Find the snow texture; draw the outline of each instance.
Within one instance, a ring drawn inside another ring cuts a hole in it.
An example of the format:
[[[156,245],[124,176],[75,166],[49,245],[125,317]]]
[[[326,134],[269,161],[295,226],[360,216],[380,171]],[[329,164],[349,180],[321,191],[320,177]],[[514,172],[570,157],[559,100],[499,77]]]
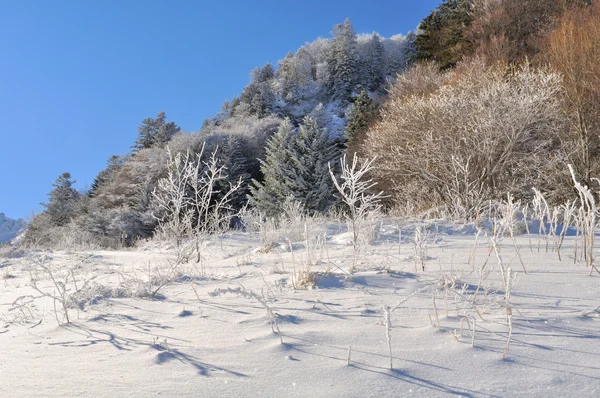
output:
[[[79,280],[91,280],[89,293],[70,310],[71,323],[57,326],[52,299],[42,298],[30,285],[33,276],[41,290],[52,293],[52,282],[40,271],[37,252],[16,258],[0,259],[0,340],[0,397],[106,397],[191,396],[332,397],[462,396],[475,397],[600,396],[600,283],[582,263],[573,264],[574,235],[566,237],[561,263],[551,249],[536,251],[536,235],[516,237],[528,274],[522,273],[512,243],[500,242],[502,258],[518,274],[511,293],[513,333],[508,354],[501,360],[508,332],[501,275],[488,241],[482,234],[475,245],[474,229],[428,224],[403,226],[389,220],[378,228],[378,240],[363,251],[357,274],[346,274],[353,254],[344,225],[326,224],[312,227],[321,244],[303,241],[264,252],[256,235],[238,232],[207,241],[203,252],[208,273],[199,277],[194,263],[183,264],[176,278],[152,298],[136,296],[131,280],[146,284],[153,267],[169,264],[168,246],[151,241],[136,251],[54,252],[44,261],[55,270],[70,266]],[[294,290],[294,273],[309,264],[315,283]],[[423,270],[415,264],[415,230],[427,238]],[[479,270],[490,271],[475,300]],[[476,324],[474,347],[466,319]],[[389,365],[388,338],[391,345],[393,369]]]

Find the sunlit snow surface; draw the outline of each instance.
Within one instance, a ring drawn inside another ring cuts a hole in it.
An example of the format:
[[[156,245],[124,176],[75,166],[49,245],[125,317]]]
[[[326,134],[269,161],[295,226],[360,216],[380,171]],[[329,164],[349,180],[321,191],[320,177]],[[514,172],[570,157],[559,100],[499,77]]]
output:
[[[309,254],[303,241],[294,242],[292,251],[282,242],[262,251],[259,237],[239,232],[212,239],[204,248],[202,264],[191,261],[178,269],[173,282],[160,289],[154,298],[135,297],[151,277],[167,273],[173,258],[169,245],[151,242],[131,251],[29,253],[0,259],[0,397],[146,397],[150,396],[279,397],[387,397],[406,396],[531,397],[566,396],[591,397],[600,396],[600,318],[595,310],[600,304],[600,276],[574,259],[574,236],[566,237],[560,260],[542,237],[538,254],[538,235],[516,237],[527,275],[523,271],[510,238],[502,240],[500,256],[518,274],[511,296],[514,329],[507,357],[502,359],[508,332],[505,313],[504,293],[495,255],[490,253],[488,238],[480,234],[475,251],[473,228],[461,229],[429,225],[425,269],[414,259],[414,226],[398,226],[385,222],[377,240],[360,253],[356,262],[345,226],[329,224],[312,227],[320,242]],[[48,254],[45,266],[72,270],[80,284],[88,281],[90,288],[85,302],[69,311],[71,324],[58,326],[52,299],[44,298],[30,286],[32,276],[42,290],[51,294],[57,290],[33,259]],[[383,308],[410,297],[391,314],[393,367],[390,371]],[[318,280],[313,288],[294,288],[293,272],[302,270],[310,262]],[[243,290],[264,298],[277,321],[278,333],[273,331],[267,309],[256,299],[233,293]],[[460,336],[461,318],[477,319],[474,348],[467,321]],[[481,273],[490,272],[474,300]],[[345,273],[354,262],[358,270],[353,276]],[[434,296],[440,325],[435,328]],[[444,289],[449,279],[456,286]]]

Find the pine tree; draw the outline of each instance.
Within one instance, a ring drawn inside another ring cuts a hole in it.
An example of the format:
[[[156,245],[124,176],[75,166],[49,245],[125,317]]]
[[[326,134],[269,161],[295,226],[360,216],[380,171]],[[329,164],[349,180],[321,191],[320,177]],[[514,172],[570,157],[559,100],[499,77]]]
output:
[[[79,192],[71,186],[76,182],[72,181],[70,173],[66,172],[59,176],[53,185],[54,189],[49,194],[49,203],[47,204],[41,203],[46,208],[45,213],[49,216],[51,224],[58,226],[66,225],[74,216],[74,205],[79,200],[80,196]]]
[[[359,62],[357,46],[357,35],[348,18],[344,23],[336,25],[334,27],[332,43],[331,49],[327,60],[327,64],[329,72],[327,84],[327,87],[332,98],[344,101],[349,100],[355,87],[359,82]]]
[[[267,82],[274,78],[275,74],[274,68],[271,64],[267,62],[262,68],[255,68],[251,73],[251,77],[254,83],[260,83]]]
[[[173,122],[167,122],[159,126],[157,131],[154,137],[154,141],[153,145],[159,147],[165,147],[168,142],[177,134],[181,131],[181,128]]]
[[[173,122],[166,122],[166,113],[162,111],[157,114],[156,120],[150,117],[143,120],[141,125],[138,128],[138,136],[133,147],[136,150],[158,146],[159,147],[164,147],[171,139],[175,135],[181,131],[181,128]]]
[[[112,155],[107,161],[107,167],[99,172],[92,184],[90,191],[88,192],[88,196],[92,197],[96,196],[104,184],[110,181],[111,179],[123,164],[124,160],[122,156]]]
[[[366,59],[364,59],[363,70],[363,86],[372,92],[379,91],[383,89],[385,81],[385,51],[378,34],[374,33],[367,44],[366,55]]]
[[[322,128],[311,116],[304,118],[303,122],[300,126],[300,130],[295,142],[298,163],[298,167],[295,173],[297,176],[296,189],[294,193],[295,199],[302,203],[305,209],[318,212],[325,210],[331,198],[333,190],[333,185],[328,170],[328,162],[333,160],[335,152],[335,145],[327,138],[326,129]]]
[[[466,41],[463,37],[466,30],[472,21],[472,16],[470,10],[472,0],[445,0],[430,15],[423,19],[419,27],[419,31],[415,39],[416,49],[415,59],[419,61],[433,60],[439,62],[441,69],[453,67],[460,59],[465,51]]]
[[[299,95],[301,85],[303,83],[293,54],[290,51],[280,63],[278,74],[281,84],[281,95],[285,100],[295,104],[301,99]]]
[[[248,171],[249,167],[249,163],[247,158],[244,154],[243,145],[241,138],[232,134],[227,138],[219,152],[221,157],[220,161],[221,165],[225,167],[226,179],[219,180],[216,185],[216,190],[220,192],[226,192],[240,180],[243,182],[238,190],[236,190],[230,198],[229,203],[234,209],[241,209],[247,202],[247,197],[251,176]],[[219,199],[219,193],[214,196]]]
[[[366,91],[362,91],[359,96],[355,99],[352,110],[350,111],[346,128],[346,134],[348,146],[354,146],[355,142],[361,140],[360,136],[365,132],[371,123],[373,123],[378,115],[378,104],[372,99],[371,99]]]
[[[253,179],[250,188],[249,202],[255,207],[267,215],[276,215],[280,210],[280,206],[289,195],[293,194],[296,180],[295,171],[298,167],[298,161],[293,146],[293,129],[290,121],[287,117],[280,125],[278,131],[268,140],[266,150],[266,155],[264,160],[260,160],[261,167],[260,168],[264,177],[262,182]]]
[[[254,81],[245,87],[240,97],[241,104],[247,104],[250,114],[258,116],[259,118],[263,118],[267,116],[272,112],[275,99],[275,96],[271,86],[270,81]]]

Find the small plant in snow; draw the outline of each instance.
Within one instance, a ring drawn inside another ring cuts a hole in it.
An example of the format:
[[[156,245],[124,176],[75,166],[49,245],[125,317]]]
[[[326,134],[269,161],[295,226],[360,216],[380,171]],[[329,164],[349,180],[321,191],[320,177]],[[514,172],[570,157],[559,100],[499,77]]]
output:
[[[415,229],[414,238],[413,240],[414,244],[413,258],[415,265],[415,271],[417,270],[417,266],[420,265],[423,271],[425,270],[425,262],[427,258],[427,254],[429,237],[429,231],[424,229],[420,226]]]
[[[89,301],[88,293],[95,290],[90,288],[93,278],[86,278],[81,276],[78,272],[83,264],[86,263],[89,257],[80,258],[75,265],[53,264],[49,256],[42,256],[33,259],[29,266],[30,280],[30,286],[43,297],[50,298],[53,302],[55,319],[59,325],[72,322],[68,310],[75,308],[79,309],[83,308],[85,302]],[[50,286],[42,286],[41,281],[47,278],[51,281]]]
[[[212,297],[218,297],[225,294],[231,294],[255,300],[263,306],[267,313],[267,315],[271,322],[272,333],[278,333],[281,344],[283,344],[283,337],[278,325],[277,316],[278,316],[273,310],[269,304],[263,290],[258,294],[251,290],[248,290],[240,284],[237,288],[219,288],[207,294]]]
[[[580,202],[579,215],[580,220],[579,222],[582,232],[582,246],[583,255],[586,261],[586,265],[590,267],[590,276],[595,269],[599,274],[600,272],[594,264],[594,258],[595,230],[598,211],[594,195],[587,186],[582,186],[576,179],[573,167],[569,164],[569,169],[576,189],[578,193]]]
[[[233,216],[233,210],[229,203],[233,194],[243,185],[241,180],[230,186],[227,190],[219,192],[217,188],[217,183],[227,178],[224,166],[218,166],[217,149],[213,151],[208,161],[203,161],[204,146],[193,158],[188,150],[185,154],[179,153],[173,156],[167,147],[169,158],[167,166],[167,176],[159,180],[156,189],[151,193],[157,210],[154,215],[159,222],[159,229],[164,236],[174,240],[178,254],[177,263],[186,263],[194,250],[196,254],[196,263],[200,263],[204,274],[204,266],[202,262],[202,245],[208,235],[220,232],[225,228],[229,226],[229,222]],[[184,239],[189,236],[193,237],[193,245],[185,244]]]
[[[360,166],[358,157],[355,152],[351,164],[347,163],[345,154],[340,161],[341,171],[339,179],[335,176],[329,163],[329,171],[335,187],[339,193],[341,199],[347,206],[347,210],[346,219],[350,230],[352,234],[352,242],[355,255],[352,270],[353,272],[356,267],[358,255],[364,240],[368,240],[371,236],[374,227],[372,224],[382,206],[381,201],[384,197],[383,192],[375,193],[370,193],[376,184],[372,179],[363,179],[373,168],[373,163],[376,158],[365,160]]]

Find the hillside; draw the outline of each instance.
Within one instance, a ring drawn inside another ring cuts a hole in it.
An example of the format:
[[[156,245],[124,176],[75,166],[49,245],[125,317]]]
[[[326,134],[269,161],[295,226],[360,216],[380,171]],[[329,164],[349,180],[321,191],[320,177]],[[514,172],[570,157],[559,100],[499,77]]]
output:
[[[27,225],[25,221],[21,219],[17,220],[13,220],[7,217],[4,213],[0,213],[0,243],[10,241],[16,237]]]

